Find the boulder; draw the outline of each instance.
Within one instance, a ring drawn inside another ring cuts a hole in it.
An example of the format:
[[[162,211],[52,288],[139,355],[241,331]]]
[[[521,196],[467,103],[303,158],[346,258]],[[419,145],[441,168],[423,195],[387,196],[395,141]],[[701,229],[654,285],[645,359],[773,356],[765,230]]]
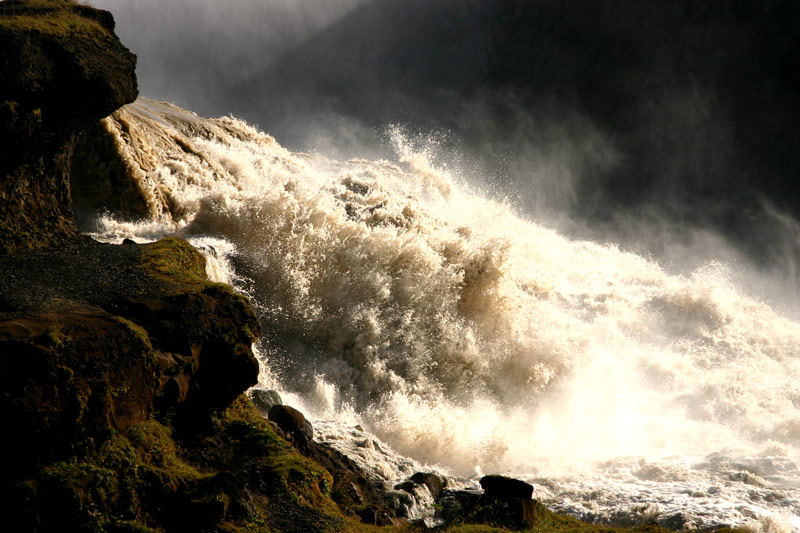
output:
[[[480,483],[485,492],[470,490],[452,491],[444,489],[437,502],[439,508],[435,516],[446,524],[468,523],[473,524],[481,524],[518,530],[535,526],[536,503],[532,498],[533,486],[520,480],[497,475],[489,475],[482,478]]]
[[[486,496],[490,498],[507,500],[516,498],[527,499],[531,499],[533,494],[533,486],[523,481],[499,475],[487,475],[480,479],[480,484],[483,489]]]
[[[258,389],[252,389],[249,393],[251,399],[262,415],[268,418],[268,414],[271,408],[276,405],[283,405],[283,401],[278,392],[274,390]]]
[[[535,526],[536,508],[536,503],[533,499],[512,498],[507,500],[490,498],[478,491],[466,490],[454,491],[444,490],[437,503],[436,518],[443,521],[447,525],[463,523],[470,524],[480,524],[517,530],[529,528]]]
[[[432,472],[417,472],[409,478],[415,483],[421,485],[425,485],[428,489],[433,499],[436,500],[439,496],[447,483],[446,479]]]
[[[284,405],[274,405],[270,410],[268,414],[268,419],[276,423],[278,427],[296,439],[297,443],[304,446],[313,439],[313,427],[311,423],[307,421],[303,414],[298,410],[292,407]]]

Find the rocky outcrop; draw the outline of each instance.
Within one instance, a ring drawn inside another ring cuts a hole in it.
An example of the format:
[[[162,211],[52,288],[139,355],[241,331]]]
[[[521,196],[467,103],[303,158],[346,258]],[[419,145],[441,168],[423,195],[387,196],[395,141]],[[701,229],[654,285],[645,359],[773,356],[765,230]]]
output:
[[[486,497],[494,499],[524,499],[528,500],[532,499],[534,489],[532,485],[520,480],[499,475],[487,475],[481,478],[480,483]]]
[[[275,405],[269,411],[268,418],[277,424],[280,429],[289,434],[298,447],[305,449],[313,437],[313,426],[300,411],[290,406],[284,405]]]
[[[250,347],[259,332],[257,320],[247,300],[224,285],[207,281],[204,258],[184,240],[167,239],[151,244],[105,245],[84,237],[72,237],[60,245],[0,255],[0,269],[6,274],[0,282],[0,411],[4,413],[4,428],[0,435],[0,468],[4,473],[0,488],[0,510],[11,530],[27,531],[120,529],[127,522],[175,530],[203,530],[220,521],[246,517],[252,498],[228,467],[219,466],[211,475],[179,457],[197,444],[180,445],[178,438],[194,441],[207,437],[217,444],[235,424],[220,421],[220,413],[257,380],[258,366]],[[276,449],[285,452],[291,447],[272,433]],[[286,461],[303,461],[293,454]],[[252,452],[263,458],[265,449]],[[242,462],[253,458],[243,453]]]
[[[59,242],[65,237],[76,233],[70,198],[70,165],[72,153],[81,131],[121,106],[136,99],[135,56],[124,47],[113,32],[114,22],[110,13],[62,0],[15,0],[13,8],[6,6],[0,14],[0,154],[0,247],[6,251],[22,248],[40,247]]]
[[[437,517],[448,524],[463,523],[477,523],[519,530],[534,527],[540,515],[549,514],[540,503],[532,500],[533,487],[523,481],[498,475],[483,476],[480,482],[484,492],[466,490],[452,491],[444,491],[439,499]]]
[[[4,454],[0,462],[5,472],[16,470],[23,473],[40,462],[88,453],[115,432],[123,432],[158,413],[172,417],[175,423],[197,431],[209,426],[212,413],[228,406],[241,392],[257,381],[258,366],[250,347],[259,331],[255,315],[246,300],[226,286],[205,281],[203,257],[184,241],[169,239],[145,246],[130,245],[114,246],[78,238],[68,244],[44,250],[23,251],[0,258],[3,271],[10,274],[0,286],[0,410],[5,415],[5,430],[0,437],[0,447],[17,453]]]

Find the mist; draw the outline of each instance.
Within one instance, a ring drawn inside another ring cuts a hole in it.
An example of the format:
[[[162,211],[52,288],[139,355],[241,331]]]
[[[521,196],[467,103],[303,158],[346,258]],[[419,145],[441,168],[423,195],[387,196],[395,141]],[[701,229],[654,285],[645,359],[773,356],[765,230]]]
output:
[[[91,4],[114,12],[120,39],[138,55],[140,88],[143,96],[170,101],[206,116],[236,115],[261,128],[292,150],[315,151],[337,158],[393,158],[386,127],[397,123],[418,138],[434,139],[433,161],[472,185],[513,205],[520,212],[574,237],[609,242],[655,258],[671,271],[689,272],[709,261],[726,262],[754,294],[793,309],[800,294],[800,233],[797,219],[800,203],[795,187],[800,165],[800,88],[796,79],[800,50],[794,24],[800,9],[794,2],[721,2],[700,6],[693,2],[479,1],[306,0],[297,2],[242,0],[232,3],[180,0],[175,2],[95,0]]]

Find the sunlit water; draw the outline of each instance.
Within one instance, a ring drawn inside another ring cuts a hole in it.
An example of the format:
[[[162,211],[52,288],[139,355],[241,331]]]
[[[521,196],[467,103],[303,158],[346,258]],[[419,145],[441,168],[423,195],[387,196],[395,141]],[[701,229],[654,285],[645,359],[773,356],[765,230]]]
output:
[[[314,419],[318,437],[344,450],[389,485],[422,468],[445,470],[463,487],[483,473],[505,473],[532,481],[538,497],[551,507],[591,520],[621,523],[659,522],[675,529],[730,524],[772,531],[800,530],[800,324],[741,294],[724,264],[709,264],[686,277],[668,274],[654,262],[611,245],[571,240],[516,215],[512,208],[471,190],[447,171],[431,166],[429,154],[396,128],[388,130],[398,156],[396,162],[356,160],[341,162],[285,150],[272,138],[233,118],[206,120],[168,104],[141,99],[104,121],[150,209],[148,220],[124,221],[110,214],[98,220],[97,238],[150,240],[165,234],[182,234],[208,254],[210,276],[231,282],[250,295],[266,332],[258,347],[262,365],[260,387],[277,389]]]

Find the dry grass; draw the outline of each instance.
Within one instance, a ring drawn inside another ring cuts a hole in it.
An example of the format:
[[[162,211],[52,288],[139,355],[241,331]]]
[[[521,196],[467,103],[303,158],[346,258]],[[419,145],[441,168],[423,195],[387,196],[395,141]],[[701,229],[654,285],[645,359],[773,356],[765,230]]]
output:
[[[75,2],[62,0],[6,0],[0,3],[0,28],[16,31],[29,32],[36,32],[47,35],[63,36],[74,35],[83,35],[95,37],[110,37],[109,32],[100,24],[96,21],[81,15],[78,9],[74,9],[80,5]]]

